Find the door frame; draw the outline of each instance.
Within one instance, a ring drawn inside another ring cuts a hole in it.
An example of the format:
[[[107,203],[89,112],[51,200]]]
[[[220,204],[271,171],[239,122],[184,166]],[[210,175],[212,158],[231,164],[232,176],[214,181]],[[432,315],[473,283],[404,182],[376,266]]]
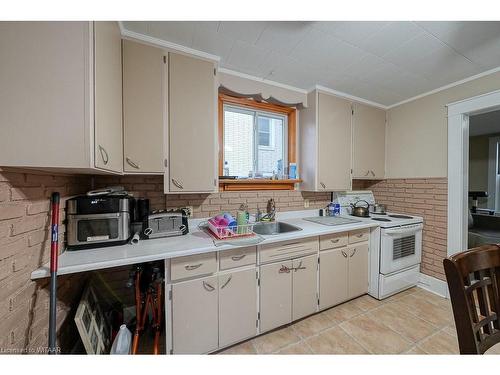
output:
[[[500,197],[496,192],[499,185],[498,179],[499,177],[497,172],[499,168],[498,164],[497,151],[497,144],[500,143],[500,136],[493,137],[489,137],[488,144],[489,149],[488,152],[488,202],[488,208],[493,206],[495,211],[498,211],[500,206]]]
[[[454,102],[446,105],[448,114],[448,217],[447,240],[447,255],[449,256],[467,249],[468,221],[468,179],[469,147],[469,116],[492,111],[500,108],[500,90],[499,90]]]

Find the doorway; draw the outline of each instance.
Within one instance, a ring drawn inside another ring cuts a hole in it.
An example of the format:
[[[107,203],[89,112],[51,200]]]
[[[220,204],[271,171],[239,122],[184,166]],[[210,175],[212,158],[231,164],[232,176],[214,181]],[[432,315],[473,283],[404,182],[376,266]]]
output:
[[[469,159],[468,198],[468,248],[480,246],[484,244],[500,242],[500,152],[500,110],[497,110],[469,116]]]
[[[469,202],[469,145],[470,117],[500,110],[500,90],[452,103],[447,105],[448,113],[448,221],[447,238],[448,256],[463,251],[468,248]]]

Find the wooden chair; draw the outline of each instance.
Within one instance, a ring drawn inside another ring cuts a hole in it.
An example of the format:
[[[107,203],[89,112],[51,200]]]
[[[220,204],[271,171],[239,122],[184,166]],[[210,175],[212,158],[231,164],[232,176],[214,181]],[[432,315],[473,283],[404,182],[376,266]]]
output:
[[[482,354],[494,345],[500,342],[500,246],[492,244],[478,247],[452,256],[443,261],[445,271],[448,284],[461,354]]]

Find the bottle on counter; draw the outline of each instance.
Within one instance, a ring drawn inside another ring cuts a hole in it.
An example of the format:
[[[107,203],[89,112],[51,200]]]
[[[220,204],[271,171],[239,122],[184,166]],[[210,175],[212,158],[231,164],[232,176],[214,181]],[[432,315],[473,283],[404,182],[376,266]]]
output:
[[[248,206],[244,204],[242,204],[239,209],[237,213],[237,219],[236,217],[237,227],[237,233],[240,234],[244,234],[246,230],[246,225],[248,224],[249,216],[248,210]]]

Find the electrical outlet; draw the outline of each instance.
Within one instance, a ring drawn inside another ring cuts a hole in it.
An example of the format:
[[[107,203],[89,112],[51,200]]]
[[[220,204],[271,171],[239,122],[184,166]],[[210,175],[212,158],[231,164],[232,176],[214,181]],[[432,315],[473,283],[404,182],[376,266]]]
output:
[[[191,218],[193,214],[193,206],[185,206],[184,209],[187,213],[188,217],[190,217]]]
[[[304,199],[304,208],[309,208],[310,203],[309,199]]]

